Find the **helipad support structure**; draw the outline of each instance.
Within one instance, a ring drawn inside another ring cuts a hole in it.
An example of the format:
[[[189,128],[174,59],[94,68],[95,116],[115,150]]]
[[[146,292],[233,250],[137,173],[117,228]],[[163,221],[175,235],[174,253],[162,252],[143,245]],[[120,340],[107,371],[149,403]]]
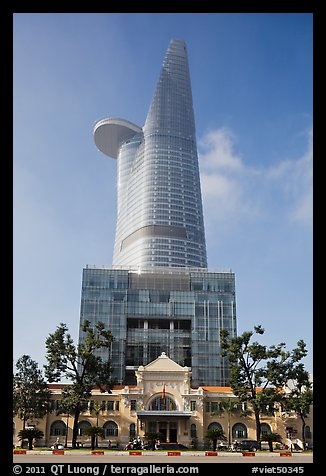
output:
[[[142,128],[126,120],[118,118],[108,118],[97,122],[93,131],[95,143],[100,151],[116,160],[118,158],[119,150],[121,145],[132,138],[138,133],[142,133]]]

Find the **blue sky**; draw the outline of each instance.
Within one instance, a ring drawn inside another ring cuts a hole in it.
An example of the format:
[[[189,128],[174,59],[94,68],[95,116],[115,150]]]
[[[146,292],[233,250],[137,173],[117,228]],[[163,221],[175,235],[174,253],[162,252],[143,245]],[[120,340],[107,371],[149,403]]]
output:
[[[14,17],[13,43],[14,81],[13,125],[14,129],[14,266],[13,341],[14,361],[26,353],[42,367],[45,363],[45,339],[62,322],[66,323],[74,340],[78,340],[82,269],[87,264],[112,264],[116,209],[116,163],[97,150],[92,137],[93,124],[99,119],[112,116],[124,118],[143,126],[170,38],[181,38],[187,42],[195,114],[209,269],[231,268],[236,274],[238,334],[260,323],[267,330],[261,341],[269,345],[285,342],[288,349],[293,349],[300,338],[306,341],[309,354],[304,361],[307,369],[312,373],[312,133],[312,13],[176,13],[172,14],[110,13],[16,13]]]

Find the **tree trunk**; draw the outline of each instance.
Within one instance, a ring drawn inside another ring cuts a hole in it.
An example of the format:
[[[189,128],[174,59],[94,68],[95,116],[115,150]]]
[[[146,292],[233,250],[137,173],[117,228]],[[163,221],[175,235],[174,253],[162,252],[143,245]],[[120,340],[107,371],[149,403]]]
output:
[[[254,411],[256,427],[256,439],[258,443],[259,450],[261,450],[261,442],[260,435],[261,431],[260,414],[259,410],[255,405],[254,407]]]
[[[80,413],[80,409],[78,404],[78,406],[75,410],[73,428],[72,447],[74,449],[76,449],[77,445],[78,429],[78,425]]]
[[[305,431],[306,424],[305,420],[302,415],[300,415],[302,422],[302,428],[301,439],[302,437],[303,450],[307,449],[306,448],[305,433]]]
[[[67,414],[67,420],[66,427],[67,425],[65,440],[65,446],[67,449],[68,444],[68,440],[69,424],[69,411]]]
[[[95,435],[92,435],[91,438],[91,450],[93,451],[95,448],[95,442],[96,438]]]
[[[95,446],[97,449],[98,447],[98,436],[96,433]],[[97,412],[96,415],[97,415],[96,426],[98,429],[98,422],[99,416],[99,412]]]
[[[232,442],[231,439],[231,416],[229,411],[228,418],[228,444],[229,448]]]
[[[28,439],[28,448],[29,450],[33,450],[33,438],[34,437]]]
[[[25,430],[26,424],[26,418],[24,414],[23,423],[23,430]],[[24,438],[23,440],[22,438],[20,447],[23,448],[24,446]]]
[[[273,442],[272,441],[268,441],[269,449],[270,452],[273,452]]]

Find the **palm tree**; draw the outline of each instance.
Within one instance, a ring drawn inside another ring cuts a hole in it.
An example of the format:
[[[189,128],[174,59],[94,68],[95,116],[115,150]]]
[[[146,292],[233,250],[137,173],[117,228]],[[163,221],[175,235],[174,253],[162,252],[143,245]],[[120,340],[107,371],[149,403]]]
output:
[[[105,403],[101,402],[101,404],[99,401],[95,400],[92,405],[91,410],[90,408],[90,413],[92,413],[94,412],[96,416],[96,427],[98,427],[98,424],[100,411],[105,410]],[[98,436],[96,436],[95,445],[97,448],[98,446]]]
[[[32,428],[26,428],[19,431],[18,435],[18,439],[22,441],[26,439],[28,440],[28,449],[31,450],[33,449],[33,440],[36,439],[40,439],[44,437],[44,432],[35,427],[30,427]]]
[[[219,440],[224,441],[228,440],[227,439],[222,428],[215,428],[211,429],[208,429],[205,436],[206,436],[207,439],[212,440],[213,446],[213,451],[217,450],[216,449],[218,439]]]
[[[96,441],[98,436],[100,436],[102,438],[106,437],[105,436],[105,433],[102,427],[95,426],[91,426],[89,427],[84,429],[84,434],[91,437],[91,449],[94,450],[95,448],[95,441]]]
[[[268,443],[270,453],[271,452],[273,452],[273,442],[278,442],[282,443],[282,439],[280,435],[277,433],[270,432],[261,437],[261,441],[267,441]]]
[[[228,437],[227,439],[229,447],[231,444],[231,416],[239,411],[239,400],[237,399],[228,398],[224,401],[220,403],[220,407],[223,412],[226,411],[228,415]]]

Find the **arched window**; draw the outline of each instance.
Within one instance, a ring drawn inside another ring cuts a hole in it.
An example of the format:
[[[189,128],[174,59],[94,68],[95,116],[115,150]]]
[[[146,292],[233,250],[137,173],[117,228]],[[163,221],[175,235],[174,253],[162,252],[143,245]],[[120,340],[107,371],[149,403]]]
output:
[[[223,432],[223,429],[220,423],[218,422],[213,422],[209,424],[208,429],[209,430],[222,430]]]
[[[80,421],[78,424],[78,432],[79,436],[85,436],[84,433],[85,429],[86,429],[92,426],[91,425],[90,422],[86,421]]]
[[[66,425],[63,421],[59,420],[53,422],[50,429],[50,436],[66,436]]]
[[[191,424],[190,430],[190,434],[191,438],[196,438],[197,436],[197,431],[196,426],[195,424]]]
[[[150,402],[148,410],[153,411],[168,411],[177,410],[176,405],[174,401],[171,397],[166,396],[162,399],[161,395]]]
[[[232,431],[232,437],[235,438],[247,438],[248,432],[247,434],[247,429],[245,425],[241,423],[237,423],[233,426]]]
[[[131,425],[130,423],[130,427],[129,434],[130,438],[135,438],[136,436],[136,426],[133,422]]]
[[[266,423],[261,423],[261,438],[266,436],[272,432],[271,429],[270,425]]]
[[[118,428],[117,424],[113,421],[107,421],[103,426],[104,431],[105,433],[105,437],[113,437],[111,436],[117,437],[118,435]]]

